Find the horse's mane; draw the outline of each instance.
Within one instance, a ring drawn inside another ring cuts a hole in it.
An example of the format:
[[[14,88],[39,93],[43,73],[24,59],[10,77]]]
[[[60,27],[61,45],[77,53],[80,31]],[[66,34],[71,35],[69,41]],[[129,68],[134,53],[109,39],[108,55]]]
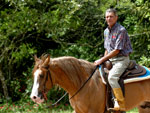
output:
[[[94,69],[95,65],[94,67],[94,64],[88,61],[82,59],[78,59],[74,57],[70,56],[62,56],[64,57],[60,57],[51,59],[53,63],[56,63],[57,61],[57,65],[59,65],[63,70],[67,72],[67,71],[72,70],[70,71],[74,71],[74,68],[78,73],[79,69],[78,71],[79,67],[81,69],[86,69],[87,72],[89,72],[89,71]]]
[[[51,61],[49,61],[56,65],[60,68],[61,68],[61,69],[73,83],[80,86],[82,84],[84,83],[82,82],[86,82],[85,81],[90,75],[94,69],[95,67],[93,63],[87,61],[82,59],[78,59],[74,57],[68,56],[62,56],[64,57],[60,57],[51,59]]]

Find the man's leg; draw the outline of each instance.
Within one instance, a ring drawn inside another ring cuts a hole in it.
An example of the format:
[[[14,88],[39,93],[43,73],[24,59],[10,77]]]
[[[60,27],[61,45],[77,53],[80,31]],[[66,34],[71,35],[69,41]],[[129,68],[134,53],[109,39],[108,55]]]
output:
[[[113,62],[112,60],[113,66],[114,67],[110,70],[108,79],[109,83],[113,90],[114,95],[116,99],[115,100],[115,104],[113,110],[119,111],[117,110],[124,111],[125,111],[125,102],[123,94],[120,86],[118,82],[120,77],[128,66],[129,64],[129,57],[123,57],[121,59],[119,58],[117,59],[116,57]]]

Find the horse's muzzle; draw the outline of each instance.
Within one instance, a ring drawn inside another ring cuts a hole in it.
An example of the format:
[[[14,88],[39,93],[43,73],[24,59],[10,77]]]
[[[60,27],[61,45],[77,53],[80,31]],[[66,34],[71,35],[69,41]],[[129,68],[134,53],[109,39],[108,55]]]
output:
[[[31,99],[38,104],[45,102],[44,101],[43,94],[41,93],[39,93],[38,96],[34,96],[36,95],[31,96]]]

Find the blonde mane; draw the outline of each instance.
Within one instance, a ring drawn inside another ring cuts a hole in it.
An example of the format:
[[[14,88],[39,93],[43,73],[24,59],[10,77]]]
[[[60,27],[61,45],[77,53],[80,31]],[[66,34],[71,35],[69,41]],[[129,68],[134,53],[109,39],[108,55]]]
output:
[[[57,67],[59,67],[65,74],[66,76],[67,74],[68,79],[74,83],[74,85],[81,86],[81,83],[82,85],[84,81],[85,83],[85,81],[90,75],[94,69],[95,67],[93,63],[80,59],[75,58],[70,56],[63,56],[65,57],[62,57],[51,59],[50,63],[51,61],[52,65],[57,65]]]

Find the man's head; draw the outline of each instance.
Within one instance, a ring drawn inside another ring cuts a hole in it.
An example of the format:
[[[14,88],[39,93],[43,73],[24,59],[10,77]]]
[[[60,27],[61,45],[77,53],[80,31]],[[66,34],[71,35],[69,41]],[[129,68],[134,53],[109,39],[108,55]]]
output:
[[[109,27],[112,28],[115,24],[116,23],[118,18],[117,11],[114,9],[107,9],[105,15],[106,21]]]

